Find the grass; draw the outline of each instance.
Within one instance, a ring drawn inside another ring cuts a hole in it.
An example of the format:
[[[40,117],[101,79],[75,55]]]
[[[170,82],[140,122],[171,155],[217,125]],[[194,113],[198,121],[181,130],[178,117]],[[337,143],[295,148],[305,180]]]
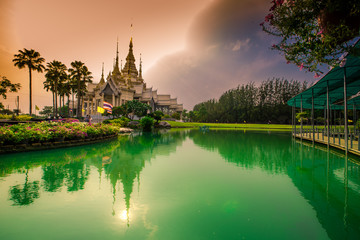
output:
[[[242,129],[261,130],[272,130],[291,131],[292,127],[291,125],[279,124],[246,124],[240,123],[242,124],[234,123],[209,123],[187,122],[183,122],[167,121],[171,126],[173,128],[198,128],[202,126],[207,126],[211,128],[222,129],[239,129],[244,130]]]
[[[185,122],[167,121],[171,126],[173,128],[198,128],[202,126],[207,126],[212,129],[230,129],[235,130],[233,129],[246,130],[261,130],[284,131],[290,131],[292,130],[292,126],[290,123],[289,125],[285,124],[263,124],[239,123],[228,123],[230,124],[222,123],[207,123],[189,122]],[[343,132],[344,126],[340,125],[339,125],[335,125],[337,126],[332,126],[332,129],[337,128],[335,129],[342,130]],[[312,129],[312,125],[303,125],[303,129]],[[325,126],[321,125],[314,126],[319,129],[319,130],[325,128],[323,127]],[[350,132],[351,131],[353,131],[354,127],[353,125],[349,125]],[[300,129],[300,125],[298,123],[297,127],[298,131]]]

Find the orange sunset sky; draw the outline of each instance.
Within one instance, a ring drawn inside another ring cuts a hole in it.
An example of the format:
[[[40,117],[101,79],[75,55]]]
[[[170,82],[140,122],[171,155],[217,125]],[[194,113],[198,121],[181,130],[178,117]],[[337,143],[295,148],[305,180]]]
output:
[[[105,66],[105,76],[111,71],[116,52],[116,42],[118,37],[119,45],[119,57],[124,62],[127,54],[130,37],[133,37],[134,51],[137,67],[141,52],[143,65],[143,76],[147,86],[158,90],[159,94],[171,94],[189,110],[199,102],[218,97],[227,90],[249,82],[258,83],[272,77],[277,77],[311,82],[315,80],[312,74],[302,72],[295,66],[287,65],[283,57],[269,49],[274,39],[262,32],[258,23],[262,22],[271,4],[269,0],[100,0],[61,0],[0,0],[0,75],[5,76],[14,83],[20,82],[23,88],[17,93],[8,95],[8,100],[0,99],[4,106],[14,110],[16,96],[20,95],[20,108],[23,113],[28,112],[28,72],[14,67],[12,62],[13,56],[20,49],[26,48],[38,51],[47,62],[58,60],[69,66],[72,61],[77,60],[84,62],[93,74],[93,82],[98,82],[101,76],[102,62]],[[52,106],[52,94],[43,90],[44,74],[33,73],[33,106]]]

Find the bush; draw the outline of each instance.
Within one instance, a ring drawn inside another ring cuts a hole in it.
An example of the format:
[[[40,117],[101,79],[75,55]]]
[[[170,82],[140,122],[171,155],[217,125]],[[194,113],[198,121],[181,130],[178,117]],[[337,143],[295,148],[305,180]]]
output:
[[[180,120],[180,116],[181,117],[179,113],[178,112],[174,112],[171,116],[171,117],[176,119],[179,120]]]
[[[30,121],[32,118],[32,116],[26,115],[18,115],[20,116],[16,116],[15,119],[15,120],[20,121]]]
[[[126,118],[128,117],[122,116],[124,117],[113,119],[108,119],[103,121],[104,124],[110,124],[120,127],[127,127],[129,122],[130,122],[130,119]]]
[[[11,119],[12,117],[12,115],[0,114],[0,119]]]
[[[145,131],[151,131],[154,124],[154,119],[150,117],[146,117],[148,116],[144,117],[140,120],[140,124],[144,132]]]
[[[22,143],[47,142],[52,141],[58,141],[59,139],[68,140],[76,140],[80,139],[107,136],[116,134],[119,132],[118,127],[110,125],[96,124],[92,125],[75,123],[49,122],[42,122],[40,123],[22,123],[9,126],[0,126],[0,145],[10,145]]]

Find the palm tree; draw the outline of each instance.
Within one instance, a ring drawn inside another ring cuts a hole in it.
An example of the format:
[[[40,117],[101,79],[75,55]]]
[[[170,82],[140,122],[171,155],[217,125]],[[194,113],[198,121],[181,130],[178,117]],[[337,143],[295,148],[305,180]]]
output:
[[[66,95],[67,99],[67,116],[70,116],[70,96],[72,92],[72,83],[68,75],[66,82],[63,85],[64,95]]]
[[[58,114],[57,105],[57,95],[59,92],[59,86],[60,86],[65,82],[68,77],[66,72],[67,68],[64,64],[59,61],[54,60],[53,62],[47,63],[46,74],[45,73],[46,81],[44,82],[45,86],[46,89],[48,85],[52,86],[52,90],[55,96],[54,97],[55,102],[54,103],[55,108],[54,111],[54,115],[57,116]]]
[[[40,54],[34,50],[33,49],[29,50],[25,48],[23,49],[25,50],[19,50],[19,54],[15,54],[13,59],[14,65],[20,69],[24,68],[27,66],[29,70],[29,113],[31,116],[32,112],[32,75],[31,73],[33,70],[38,72],[42,72],[45,68],[42,64],[45,60],[44,58],[40,57]]]
[[[52,107],[53,116],[55,116],[55,95],[54,90],[52,84],[51,85],[49,81],[45,81],[44,83],[43,81],[44,87],[44,88],[48,93],[49,89],[52,93],[53,101],[53,109]]]
[[[80,118],[82,114],[81,101],[82,97],[86,91],[86,83],[91,82],[92,82],[92,78],[91,73],[85,65],[80,61],[75,61],[71,63],[72,68],[68,69],[72,80],[76,83],[77,87],[76,91],[77,97],[77,118]]]

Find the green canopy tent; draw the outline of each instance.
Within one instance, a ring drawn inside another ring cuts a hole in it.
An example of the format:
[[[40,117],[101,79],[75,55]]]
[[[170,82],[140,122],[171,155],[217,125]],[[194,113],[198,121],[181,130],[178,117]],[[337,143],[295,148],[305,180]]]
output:
[[[347,109],[360,109],[360,98],[354,96],[360,92],[360,59],[359,55],[360,49],[360,44],[359,39],[353,46],[352,53],[347,54],[342,63],[342,66],[338,66],[332,69],[323,77],[311,87],[289,100],[287,104],[293,107],[293,123],[295,123],[294,117],[295,115],[295,108],[306,109],[312,109],[312,124],[314,130],[313,117],[315,109],[327,109],[328,137],[330,129],[329,120],[329,114],[330,110],[344,110],[345,128],[345,136],[347,136]],[[313,142],[315,138],[315,133],[313,129]],[[344,145],[348,144],[346,140]],[[346,147],[347,152],[347,146]]]

